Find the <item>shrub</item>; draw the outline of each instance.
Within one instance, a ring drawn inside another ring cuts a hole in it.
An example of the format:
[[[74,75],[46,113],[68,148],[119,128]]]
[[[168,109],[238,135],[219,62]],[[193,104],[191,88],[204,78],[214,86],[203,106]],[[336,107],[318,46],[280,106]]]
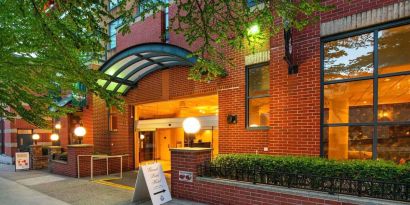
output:
[[[380,160],[332,160],[316,157],[279,156],[275,156],[256,154],[223,154],[216,157],[211,163],[213,166],[223,166],[234,167],[245,170],[248,169],[260,168],[269,171],[298,174],[306,174],[327,177],[332,177],[356,179],[367,180],[373,180],[388,181],[406,183],[410,183],[410,164],[402,165],[393,164],[393,162]]]

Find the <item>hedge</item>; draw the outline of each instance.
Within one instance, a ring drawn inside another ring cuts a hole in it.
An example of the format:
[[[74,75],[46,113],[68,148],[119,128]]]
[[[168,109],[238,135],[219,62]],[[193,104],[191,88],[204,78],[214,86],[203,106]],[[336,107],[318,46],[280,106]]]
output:
[[[220,154],[210,163],[215,166],[220,166],[235,167],[239,169],[249,169],[260,168],[269,171],[299,174],[306,174],[327,177],[335,177],[364,180],[373,180],[395,182],[406,183],[410,183],[410,164],[398,165],[390,161],[376,160],[332,160],[316,157],[279,156],[275,156],[256,154]]]

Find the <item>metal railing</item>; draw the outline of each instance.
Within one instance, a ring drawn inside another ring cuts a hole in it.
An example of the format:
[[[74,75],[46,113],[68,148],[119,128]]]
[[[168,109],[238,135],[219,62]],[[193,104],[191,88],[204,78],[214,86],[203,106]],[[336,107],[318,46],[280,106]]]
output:
[[[342,194],[391,200],[410,202],[410,183],[391,182],[371,180],[361,180],[349,178],[345,178],[327,177],[307,174],[305,173],[287,173],[268,170],[258,167],[251,169],[246,169],[229,166],[217,166],[206,164],[198,166],[198,176],[205,177],[228,179],[232,180],[250,182],[257,184],[263,184],[281,186],[285,187],[311,190],[325,192],[332,194]]]

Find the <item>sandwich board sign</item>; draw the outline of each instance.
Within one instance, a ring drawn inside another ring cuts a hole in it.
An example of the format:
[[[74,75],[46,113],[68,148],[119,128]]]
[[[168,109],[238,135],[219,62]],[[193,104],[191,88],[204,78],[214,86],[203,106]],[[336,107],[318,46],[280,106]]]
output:
[[[162,167],[160,163],[155,163],[147,165],[141,166],[141,167],[138,173],[133,197],[132,202],[137,202],[139,203],[147,201],[151,199],[153,205],[160,205],[167,202],[172,200]]]
[[[28,170],[30,167],[29,152],[16,152],[15,155],[15,170]]]

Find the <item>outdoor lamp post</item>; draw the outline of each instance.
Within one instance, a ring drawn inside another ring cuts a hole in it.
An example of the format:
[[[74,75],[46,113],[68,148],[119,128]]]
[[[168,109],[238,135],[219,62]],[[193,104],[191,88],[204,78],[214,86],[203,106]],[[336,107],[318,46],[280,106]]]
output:
[[[82,140],[86,133],[86,129],[81,125],[77,127],[74,129],[74,133],[78,138],[79,140],[79,144],[83,143],[82,142]]]
[[[60,130],[62,126],[61,127],[61,123],[57,123],[55,126],[55,129]]]
[[[188,134],[188,136],[192,135],[196,133],[200,130],[201,126],[199,121],[198,119],[193,117],[188,117],[190,118],[186,118],[183,122],[183,127],[184,131]],[[190,136],[188,142],[188,148],[190,145]]]
[[[37,141],[40,139],[40,135],[35,133],[35,134],[32,135],[32,139],[33,139],[35,145],[37,145]]]
[[[52,133],[54,134],[51,134],[50,138],[52,142],[52,143],[54,147],[56,143],[59,139],[59,135],[56,133]]]

